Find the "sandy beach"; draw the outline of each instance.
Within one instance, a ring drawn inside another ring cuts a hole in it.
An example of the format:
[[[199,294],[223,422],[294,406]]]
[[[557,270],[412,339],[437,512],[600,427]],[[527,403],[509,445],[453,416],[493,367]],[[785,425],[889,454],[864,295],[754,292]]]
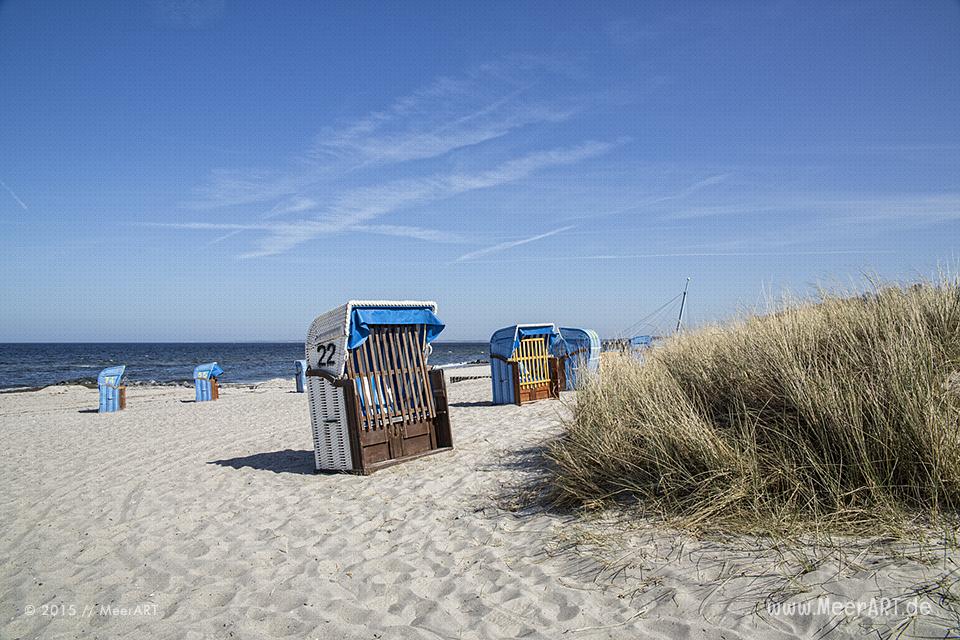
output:
[[[0,638],[697,638],[766,638],[856,636],[905,624],[908,635],[943,634],[950,622],[934,587],[916,597],[909,594],[953,569],[950,557],[937,562],[876,559],[866,552],[839,562],[830,554],[810,563],[756,546],[695,541],[650,527],[607,539],[593,537],[604,521],[583,521],[533,506],[518,509],[518,488],[536,477],[541,443],[558,433],[560,420],[573,396],[521,406],[490,406],[489,380],[480,378],[449,384],[455,450],[391,467],[368,477],[314,474],[306,395],[292,393],[293,381],[279,380],[253,386],[226,385],[218,402],[195,404],[191,387],[131,387],[127,411],[98,416],[96,391],[73,385],[0,395],[0,426],[6,454],[0,477]],[[900,609],[878,613],[867,608],[873,598],[900,598]],[[812,611],[769,608],[773,602],[812,603]],[[485,375],[482,368],[455,370],[458,376]],[[862,611],[834,610],[853,602]]]

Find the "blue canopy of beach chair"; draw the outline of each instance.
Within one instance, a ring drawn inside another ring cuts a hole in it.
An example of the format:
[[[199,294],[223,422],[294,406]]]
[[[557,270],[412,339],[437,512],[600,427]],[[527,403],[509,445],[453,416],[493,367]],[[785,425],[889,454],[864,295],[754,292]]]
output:
[[[513,325],[497,330],[490,338],[490,349],[491,355],[499,355],[505,358],[511,357],[523,338],[538,336],[549,336],[549,351],[555,356],[563,354],[562,337],[553,324],[528,324],[526,325]]]
[[[547,326],[529,327],[518,327],[513,346],[514,350],[519,345],[522,338],[543,335],[549,335],[549,345],[551,350],[562,342],[562,338],[560,334],[553,325],[545,325]]]
[[[553,324],[543,323],[539,324],[531,324],[513,325],[497,330],[491,337],[489,345],[491,357],[490,362],[494,404],[503,404],[515,402],[511,368],[506,363],[492,356],[499,356],[506,359],[510,359],[523,338],[527,338],[541,336],[548,341],[548,348],[550,355],[557,357],[566,353],[566,347],[559,332]]]
[[[217,362],[212,362],[199,365],[194,369],[194,379],[204,380],[218,377],[224,373],[224,371]]]
[[[355,307],[352,311],[350,321],[350,328],[347,348],[351,350],[363,344],[370,334],[371,326],[382,325],[423,325],[426,339],[428,343],[436,339],[443,330],[445,326],[429,307],[382,308],[371,308]]]
[[[98,386],[102,386],[119,387],[125,371],[125,365],[121,365],[119,366],[110,367],[101,371],[98,377]]]

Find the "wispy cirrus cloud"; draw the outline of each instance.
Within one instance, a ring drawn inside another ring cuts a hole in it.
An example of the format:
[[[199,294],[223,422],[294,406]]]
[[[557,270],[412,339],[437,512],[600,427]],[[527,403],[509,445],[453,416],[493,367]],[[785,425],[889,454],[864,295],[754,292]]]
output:
[[[543,233],[517,240],[500,243],[461,255],[454,261],[459,262],[470,261],[474,259],[503,251],[519,246],[534,242],[559,234],[574,228],[576,225],[569,225]]]
[[[618,143],[590,141],[573,147],[534,152],[508,160],[490,169],[473,172],[456,172],[433,175],[423,178],[396,181],[382,185],[360,188],[339,196],[330,207],[313,220],[282,227],[260,239],[258,248],[243,255],[248,258],[273,255],[283,252],[323,234],[344,231],[415,204],[425,204],[471,191],[493,187],[523,179],[538,171],[553,167],[569,165],[606,153]]]
[[[138,226],[190,230],[230,230],[235,231],[268,230],[277,226],[281,226],[281,223],[232,223],[210,222],[167,222],[148,221],[136,223]]]
[[[477,66],[458,77],[442,77],[379,110],[321,128],[312,143],[289,158],[285,167],[245,171],[218,171],[197,191],[197,197],[186,205],[196,210],[230,207],[257,208],[246,213],[255,220],[211,224],[201,220],[175,223],[175,228],[225,231],[209,243],[214,244],[247,232],[256,237],[241,258],[272,256],[287,251],[325,234],[369,233],[430,242],[467,243],[471,241],[454,231],[388,223],[380,218],[463,194],[523,180],[539,172],[584,161],[625,143],[626,139],[572,141],[544,149],[529,149],[531,142],[541,137],[520,130],[542,133],[580,113],[591,98],[544,93],[545,80],[566,72],[549,62],[525,57]]]
[[[339,230],[350,232],[365,233],[411,238],[442,243],[464,243],[469,241],[461,235],[434,229],[413,226],[395,225],[354,225],[341,229],[315,221],[303,220],[295,222],[234,223],[188,222],[145,222],[138,225],[153,227],[188,230],[214,230],[235,232],[250,231],[268,231],[281,234],[333,232]]]
[[[845,194],[831,195],[785,194],[781,193],[759,194],[753,193],[749,199],[741,198],[739,202],[697,206],[686,206],[665,214],[665,219],[686,219],[722,216],[742,216],[769,213],[799,212],[810,218],[822,217],[834,225],[852,224],[859,225],[878,222],[912,224],[922,224],[943,222],[960,219],[960,194],[954,193],[919,194]]]
[[[410,123],[401,116],[411,109],[406,103],[402,109],[396,107],[390,112],[370,117],[343,129],[330,131],[320,136],[312,155],[320,158],[329,157],[359,165],[376,165],[411,161],[438,157],[455,150],[475,145],[502,137],[521,126],[564,121],[578,111],[574,106],[558,107],[536,103],[528,104],[522,99],[523,89],[518,89],[489,103],[474,105],[475,109],[463,114],[465,105],[451,98],[464,98],[466,103],[472,100],[457,93],[444,97],[455,104],[432,104],[437,98],[416,100],[417,111],[428,111],[429,115],[420,112]]]
[[[659,205],[673,201],[686,199],[703,190],[715,185],[719,185],[727,180],[731,174],[717,174],[699,180],[680,190],[662,195],[643,198],[635,204],[594,214],[571,216],[566,220],[586,220],[614,216],[635,211],[646,208],[655,208]]]
[[[462,235],[439,230],[412,226],[394,225],[357,225],[348,228],[348,231],[354,232],[378,234],[397,237],[403,237],[439,243],[451,243],[456,244],[469,242]]]
[[[232,232],[257,231],[265,232],[254,249],[239,256],[244,258],[261,257],[279,254],[324,234],[351,232],[383,234],[439,242],[465,242],[460,235],[444,231],[415,227],[370,223],[378,218],[416,204],[424,204],[452,197],[467,192],[494,187],[523,179],[541,170],[573,164],[605,153],[626,140],[609,142],[588,141],[576,146],[537,151],[504,161],[492,168],[470,172],[460,171],[433,174],[427,177],[392,181],[384,184],[367,186],[348,191],[338,196],[314,218],[287,222],[270,221],[265,219],[251,223],[231,223],[196,221],[169,223],[148,223],[154,226],[195,230],[220,230]]]
[[[29,210],[27,206],[21,198],[4,182],[0,180],[0,186],[4,186],[3,187],[19,205],[23,210],[27,211]]]
[[[892,254],[897,252],[887,249],[855,249],[793,250],[788,249],[772,251],[767,250],[725,251],[685,251],[681,250],[651,253],[565,255],[539,256],[535,257],[525,256],[478,262],[503,264],[501,263],[552,262],[585,262],[654,259],[683,257],[706,258],[735,258],[758,257],[797,256],[869,255],[879,255]]]
[[[369,113],[354,120],[323,128],[312,145],[290,158],[288,168],[281,170],[215,171],[193,200],[186,203],[191,208],[204,209],[241,205],[297,196],[315,186],[361,169],[437,158],[456,151],[501,138],[522,127],[563,122],[583,109],[583,101],[575,98],[548,100],[537,95],[538,76],[544,72],[545,64],[527,61],[521,64],[495,63],[482,65],[457,78],[443,76],[422,89],[395,101],[384,110]]]
[[[264,218],[268,218],[293,213],[300,213],[318,208],[320,206],[318,202],[312,198],[306,197],[298,196],[286,199],[276,204]]]
[[[181,29],[198,29],[208,25],[221,17],[224,9],[225,0],[151,0],[148,4],[152,7],[155,19],[160,25]]]

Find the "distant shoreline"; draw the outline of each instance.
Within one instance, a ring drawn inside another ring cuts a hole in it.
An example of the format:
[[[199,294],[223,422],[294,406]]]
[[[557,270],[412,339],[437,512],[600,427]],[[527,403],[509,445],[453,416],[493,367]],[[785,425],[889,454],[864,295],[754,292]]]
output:
[[[0,394],[25,393],[39,391],[52,387],[82,387],[90,389],[97,389],[97,379],[92,377],[81,377],[83,378],[66,379],[44,385],[0,387]],[[288,376],[269,375],[264,377],[245,377],[241,379],[225,379],[220,383],[224,387],[257,385],[275,380],[294,380],[293,372]],[[125,384],[129,387],[193,387],[193,380],[189,378],[162,381],[156,380],[128,380]],[[488,365],[490,360],[480,359],[437,365],[433,365],[436,369],[453,370]]]
[[[193,369],[201,363],[217,361],[225,371],[220,383],[256,384],[271,379],[294,379],[295,362],[305,358],[303,342],[244,343],[8,343],[0,345],[0,390],[7,392],[14,390],[27,391],[54,385],[75,385],[95,388],[98,373],[108,366],[126,365],[126,385],[193,385]],[[449,342],[435,341],[428,362],[435,366],[468,365],[487,359],[489,352],[487,342]]]

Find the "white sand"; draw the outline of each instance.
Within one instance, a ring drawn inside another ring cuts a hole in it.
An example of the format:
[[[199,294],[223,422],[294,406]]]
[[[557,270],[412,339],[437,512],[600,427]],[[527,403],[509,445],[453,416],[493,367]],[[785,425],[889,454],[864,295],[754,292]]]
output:
[[[519,407],[489,407],[489,380],[472,380],[449,385],[456,450],[396,466],[370,476],[314,475],[306,396],[292,393],[292,381],[275,381],[252,389],[227,385],[219,402],[194,404],[192,388],[131,387],[127,412],[96,415],[96,390],[61,386],[36,392],[0,395],[0,435],[5,455],[0,478],[0,638],[552,638],[815,637],[863,634],[866,628],[889,629],[907,620],[909,633],[943,634],[947,624],[941,607],[910,622],[909,597],[893,615],[817,613],[817,596],[840,606],[902,593],[953,568],[905,560],[876,564],[868,557],[819,561],[790,582],[798,562],[742,544],[707,544],[653,529],[610,538],[603,548],[584,545],[602,526],[532,509],[514,513],[503,509],[518,485],[537,473],[538,445],[557,432],[562,403],[550,401]],[[787,602],[813,602],[814,612],[766,612],[765,598],[793,594]],[[604,570],[597,560],[621,558],[625,571]],[[928,604],[939,596],[935,590],[916,602]]]

